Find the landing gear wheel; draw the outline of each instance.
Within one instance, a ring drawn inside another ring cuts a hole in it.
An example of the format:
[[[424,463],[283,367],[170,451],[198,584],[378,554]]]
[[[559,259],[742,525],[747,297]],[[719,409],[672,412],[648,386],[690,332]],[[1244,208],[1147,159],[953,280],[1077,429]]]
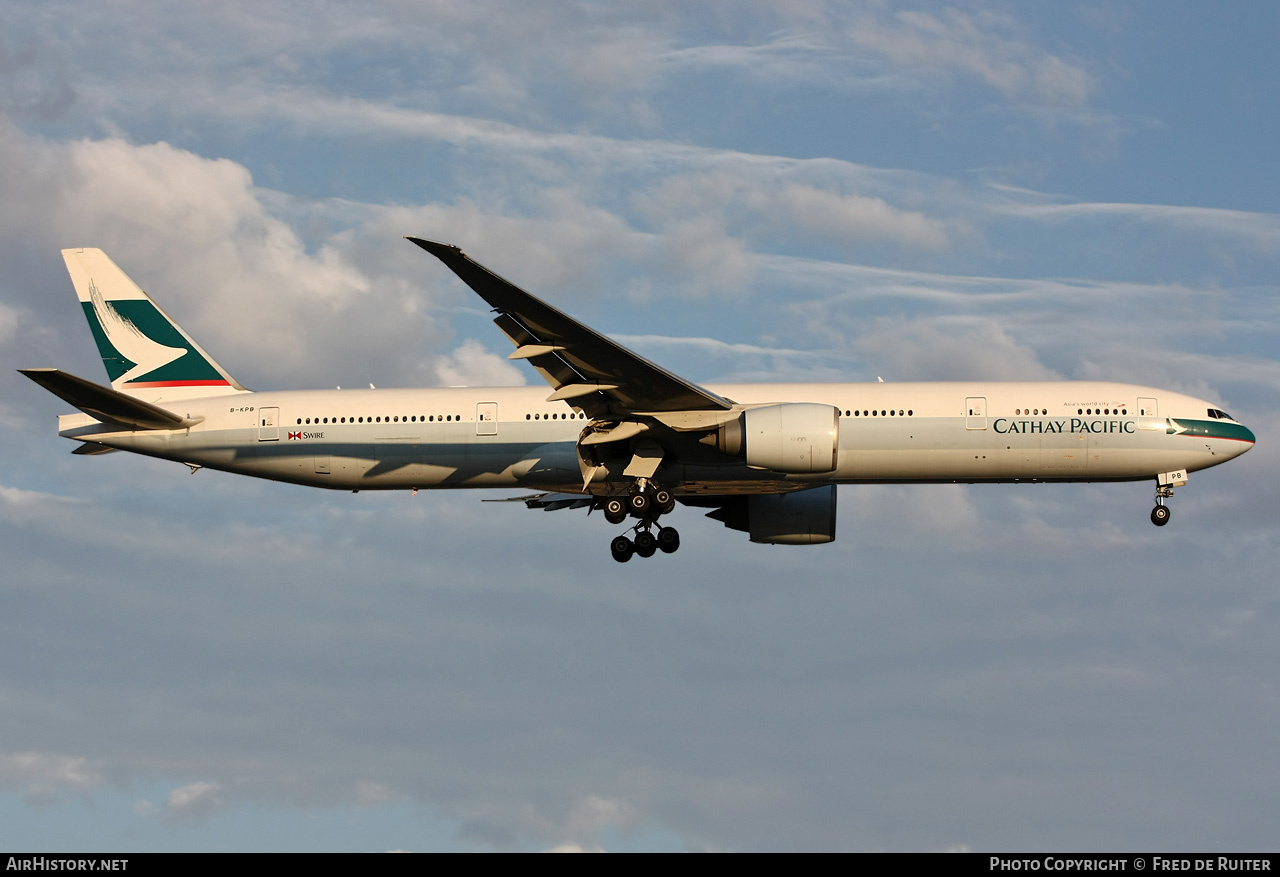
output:
[[[642,557],[647,558],[652,556],[656,552],[658,547],[657,540],[651,532],[645,530],[637,533],[634,541],[635,553]]]
[[[630,512],[637,517],[643,518],[650,511],[651,503],[649,496],[643,492],[636,492],[631,495],[629,499]]]
[[[1158,505],[1153,508],[1151,515],[1151,522],[1157,526],[1164,526],[1169,522],[1171,515],[1171,511],[1166,505]]]
[[[613,497],[606,500],[603,509],[606,520],[611,524],[617,525],[623,522],[627,515],[627,504],[620,498]]]
[[[610,547],[611,553],[615,561],[622,563],[629,561],[635,548],[631,540],[624,536],[620,535],[612,540]]]
[[[669,527],[664,527],[659,530],[657,536],[658,547],[665,553],[673,553],[680,547],[680,537],[678,532],[675,528]]]
[[[675,505],[675,497],[668,491],[659,488],[653,495],[653,504],[659,514],[666,514],[672,511]]]

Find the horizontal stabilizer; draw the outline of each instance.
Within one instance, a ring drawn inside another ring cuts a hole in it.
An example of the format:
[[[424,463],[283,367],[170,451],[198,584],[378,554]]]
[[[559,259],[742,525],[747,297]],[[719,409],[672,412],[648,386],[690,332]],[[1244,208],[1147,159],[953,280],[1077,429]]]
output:
[[[39,368],[18,370],[23,374],[55,395],[96,419],[118,423],[138,429],[151,430],[167,430],[188,428],[202,421],[202,416],[192,418],[178,414],[124,393],[100,385],[57,369]]]
[[[590,508],[594,502],[594,497],[587,495],[546,492],[500,499],[487,499],[482,502],[523,502],[527,508],[551,511],[567,508]]]
[[[110,447],[93,442],[84,442],[71,452],[74,455],[84,455],[89,456],[100,455],[117,452],[119,449]]]

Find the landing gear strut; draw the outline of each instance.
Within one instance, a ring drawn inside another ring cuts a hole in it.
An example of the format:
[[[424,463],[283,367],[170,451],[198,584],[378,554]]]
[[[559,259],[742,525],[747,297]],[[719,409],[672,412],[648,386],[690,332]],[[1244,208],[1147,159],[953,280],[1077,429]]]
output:
[[[1165,526],[1171,518],[1171,511],[1166,505],[1165,501],[1173,496],[1174,488],[1184,486],[1187,482],[1187,473],[1185,469],[1163,473],[1156,476],[1155,505],[1151,514],[1151,522],[1157,526]]]
[[[1168,486],[1160,486],[1156,488],[1155,501],[1156,504],[1151,513],[1151,522],[1157,526],[1163,526],[1167,524],[1171,517],[1171,510],[1165,503],[1165,499],[1173,497],[1173,488]]]
[[[610,497],[604,501],[603,509],[606,519],[612,524],[620,524],[629,515],[639,519],[633,528],[634,540],[625,535],[619,535],[612,540],[610,548],[614,560],[621,563],[629,561],[634,554],[647,559],[660,550],[668,555],[679,549],[680,539],[678,531],[673,528],[657,525],[658,517],[674,509],[675,499],[670,492],[640,480],[627,498]]]

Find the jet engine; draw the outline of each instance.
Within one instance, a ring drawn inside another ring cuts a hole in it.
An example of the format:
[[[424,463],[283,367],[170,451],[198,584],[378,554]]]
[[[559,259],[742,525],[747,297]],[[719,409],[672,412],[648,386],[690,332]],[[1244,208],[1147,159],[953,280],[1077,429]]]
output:
[[[738,418],[720,426],[715,436],[715,447],[723,453],[745,459],[748,466],[792,474],[820,473],[833,471],[837,464],[839,424],[839,410],[829,405],[818,403],[784,403],[748,409]]]
[[[834,541],[836,524],[836,486],[828,485],[785,494],[740,496],[729,499],[718,509],[707,516],[722,521],[729,528],[748,532],[753,543],[801,545],[820,544]]]

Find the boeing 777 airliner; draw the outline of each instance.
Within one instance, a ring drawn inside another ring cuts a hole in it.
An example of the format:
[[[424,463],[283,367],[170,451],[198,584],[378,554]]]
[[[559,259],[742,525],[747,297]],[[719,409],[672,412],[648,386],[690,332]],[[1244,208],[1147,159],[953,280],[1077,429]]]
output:
[[[64,249],[63,256],[109,376],[110,388],[56,369],[25,369],[21,372],[82,412],[59,417],[59,434],[80,443],[73,453],[91,455],[123,450],[207,468],[312,486],[360,491],[373,489],[518,488],[537,492],[517,498],[533,508],[599,510],[611,525],[631,524],[610,545],[619,562],[678,549],[679,532],[658,522],[679,504],[711,510],[708,515],[764,544],[818,544],[835,540],[837,484],[870,483],[1155,481],[1154,523],[1163,527],[1171,515],[1166,501],[1192,472],[1220,464],[1252,448],[1255,435],[1214,403],[1154,388],[1107,382],[993,382],[697,385],[643,358],[487,270],[452,245],[408,238],[441,261],[494,309],[497,325],[515,345],[510,359],[527,361],[550,386],[550,394],[535,387],[278,391],[252,392],[243,387],[98,248]]]

